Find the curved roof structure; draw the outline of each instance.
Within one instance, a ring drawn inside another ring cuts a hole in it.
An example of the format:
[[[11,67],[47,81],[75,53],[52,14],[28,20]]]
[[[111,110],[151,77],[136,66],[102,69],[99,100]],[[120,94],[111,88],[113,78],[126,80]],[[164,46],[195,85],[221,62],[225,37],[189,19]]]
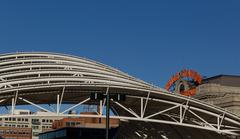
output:
[[[152,123],[158,125],[171,125],[171,128],[164,128],[168,130],[174,127],[174,131],[172,134],[178,135],[183,134],[179,131],[185,129],[198,134],[198,129],[206,131],[204,134],[215,134],[224,138],[229,138],[224,135],[238,136],[240,129],[240,118],[218,107],[210,105],[192,98],[171,93],[165,90],[152,85],[106,65],[90,60],[84,58],[52,53],[33,52],[29,53],[22,53],[6,54],[0,55],[0,106],[13,105],[31,104],[41,109],[46,110],[36,104],[44,104],[57,103],[59,107],[63,103],[77,104],[76,105],[62,112],[58,109],[54,116],[67,116],[66,112],[82,104],[91,104],[104,105],[104,102],[97,102],[89,99],[90,93],[118,93],[127,95],[126,101],[122,102],[111,101],[112,111],[116,114],[111,118],[118,118],[124,122],[135,123],[135,121]],[[169,136],[164,131],[159,133],[157,129],[155,134],[166,134],[161,136]],[[138,133],[137,136],[145,136],[145,133]],[[99,113],[98,117],[104,117],[103,113]],[[76,115],[79,116],[94,116],[92,115]],[[147,134],[154,134],[150,130]],[[3,117],[10,115],[2,115]],[[139,125],[135,125],[137,128]]]

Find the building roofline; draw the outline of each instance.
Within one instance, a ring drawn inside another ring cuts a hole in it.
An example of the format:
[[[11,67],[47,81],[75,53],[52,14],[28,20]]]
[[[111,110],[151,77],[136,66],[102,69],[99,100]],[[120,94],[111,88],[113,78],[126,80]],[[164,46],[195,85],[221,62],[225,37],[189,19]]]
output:
[[[205,80],[203,81],[210,80],[222,77],[227,77],[240,78],[240,75],[230,75],[224,74],[221,74],[207,78],[203,79]]]

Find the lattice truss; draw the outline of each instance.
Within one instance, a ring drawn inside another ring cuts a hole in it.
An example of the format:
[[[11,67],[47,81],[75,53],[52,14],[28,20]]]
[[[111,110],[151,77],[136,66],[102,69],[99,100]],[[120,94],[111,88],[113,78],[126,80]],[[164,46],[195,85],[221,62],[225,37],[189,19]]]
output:
[[[97,62],[78,57],[68,56],[60,54],[44,53],[19,53],[15,54],[9,54],[0,56],[0,104],[2,107],[11,106],[9,113],[1,114],[0,117],[36,117],[47,116],[34,114],[30,115],[17,115],[14,113],[16,106],[26,104],[49,113],[48,117],[105,117],[104,112],[105,101],[94,101],[89,98],[91,93],[119,93],[126,94],[126,101],[120,102],[111,100],[111,109],[114,114],[110,117],[124,121],[128,120],[154,123],[159,124],[165,124],[174,125],[177,127],[187,127],[205,130],[212,131],[222,134],[239,135],[240,131],[240,118],[218,107],[213,106],[189,97],[174,94],[128,75],[118,70]],[[91,115],[81,114],[69,115],[68,112],[83,105],[98,105],[100,110],[97,111],[97,115]],[[43,106],[42,104],[53,104],[57,106],[55,110]],[[73,104],[69,108],[63,109],[62,104]]]

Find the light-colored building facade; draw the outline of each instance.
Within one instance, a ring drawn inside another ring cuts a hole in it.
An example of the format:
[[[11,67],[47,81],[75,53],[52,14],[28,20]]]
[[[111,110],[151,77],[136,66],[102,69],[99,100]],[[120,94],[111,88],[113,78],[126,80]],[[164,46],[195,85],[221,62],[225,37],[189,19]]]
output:
[[[54,117],[50,117],[52,118],[47,117],[49,114],[48,112],[44,112],[40,111],[42,112],[37,112],[34,114],[39,115],[45,115],[47,116],[46,117],[42,116],[41,118],[32,116],[28,117],[23,117],[25,118],[19,117],[15,117],[7,118],[9,117],[4,118],[0,118],[0,126],[1,128],[5,128],[20,129],[30,129],[32,134],[32,138],[35,139],[39,138],[38,137],[38,134],[47,131],[52,130],[52,125],[53,121],[58,119],[60,118]],[[15,114],[25,114],[23,115],[30,114],[28,115],[32,114],[30,111],[30,110],[15,110]],[[0,132],[0,136],[4,136],[6,134],[2,132],[1,134]]]
[[[239,116],[240,116],[240,76],[224,75],[218,75],[204,80],[203,84],[197,87],[197,92],[195,96],[194,97],[198,99],[206,102],[220,107],[226,110]]]

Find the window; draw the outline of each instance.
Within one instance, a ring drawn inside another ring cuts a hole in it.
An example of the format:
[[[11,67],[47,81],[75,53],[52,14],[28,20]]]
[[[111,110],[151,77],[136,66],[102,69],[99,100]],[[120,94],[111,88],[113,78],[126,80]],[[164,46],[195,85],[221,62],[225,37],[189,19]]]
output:
[[[70,122],[66,122],[66,126],[69,127],[71,126],[71,123]]]
[[[71,122],[71,126],[75,126],[75,122]]]
[[[32,119],[33,122],[39,122],[39,119]]]
[[[39,121],[39,119],[32,119],[32,124],[37,124],[37,125],[41,124]]]
[[[40,134],[37,132],[33,132],[33,136],[38,136]]]
[[[82,124],[80,122],[76,122],[76,126],[78,127]]]
[[[39,127],[37,126],[32,126],[32,129],[39,129]]]

